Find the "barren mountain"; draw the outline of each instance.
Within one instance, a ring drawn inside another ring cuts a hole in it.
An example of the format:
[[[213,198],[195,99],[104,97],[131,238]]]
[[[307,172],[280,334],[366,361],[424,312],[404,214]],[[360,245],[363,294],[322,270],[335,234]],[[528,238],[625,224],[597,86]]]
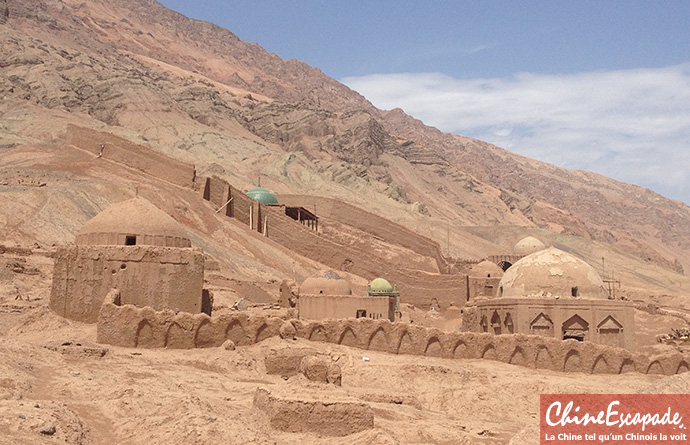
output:
[[[213,313],[227,314],[240,297],[249,301],[251,315],[287,318],[286,309],[274,309],[282,280],[300,282],[321,268],[337,269],[361,296],[370,280],[381,274],[397,284],[402,296],[405,323],[456,332],[459,307],[429,312],[430,300],[452,299],[463,270],[488,255],[510,255],[515,242],[529,235],[583,258],[604,276],[622,280],[618,295],[635,301],[637,355],[677,354],[673,346],[657,344],[654,336],[687,326],[690,256],[690,207],[649,191],[587,172],[571,171],[528,159],[483,142],[438,131],[398,110],[380,111],[359,94],[300,61],[283,60],[217,26],[184,17],[151,0],[0,0],[0,353],[0,443],[44,443],[52,428],[52,442],[73,444],[146,443],[431,443],[504,443],[536,418],[539,392],[635,392],[651,385],[687,384],[687,376],[666,378],[648,371],[596,375],[527,368],[478,356],[448,358],[395,354],[309,340],[272,337],[258,343],[188,350],[129,348],[96,344],[96,326],[63,319],[48,309],[55,246],[72,243],[80,226],[110,205],[138,195],[157,205],[185,227],[193,244],[206,252],[204,286],[213,293]],[[254,187],[259,180],[285,204],[305,207],[319,216],[319,231],[310,231],[275,211],[267,237],[219,211],[222,201],[203,200],[205,180],[226,183],[242,192]],[[317,400],[329,406],[363,406],[375,415],[371,428],[339,439],[328,436],[329,417],[322,419],[318,432],[279,431],[255,408],[259,385],[297,412]],[[270,357],[306,351],[340,365],[343,387],[268,373]],[[533,441],[534,428],[526,428],[520,440]],[[181,180],[169,171],[185,171]],[[94,155],[105,143],[104,157]]]
[[[62,144],[67,122],[104,129],[195,164],[201,174],[213,171],[241,187],[249,187],[261,172],[265,184],[279,193],[288,192],[337,197],[384,215],[439,241],[451,255],[478,259],[489,253],[463,232],[462,226],[491,226],[502,225],[544,228],[548,231],[597,241],[668,270],[682,273],[690,264],[690,208],[646,190],[585,172],[570,171],[518,156],[483,142],[440,132],[396,110],[382,113],[360,95],[298,60],[283,60],[217,26],[184,17],[151,0],[90,1],[4,0],[0,5],[4,22],[0,33],[3,55],[1,84],[3,144]]]

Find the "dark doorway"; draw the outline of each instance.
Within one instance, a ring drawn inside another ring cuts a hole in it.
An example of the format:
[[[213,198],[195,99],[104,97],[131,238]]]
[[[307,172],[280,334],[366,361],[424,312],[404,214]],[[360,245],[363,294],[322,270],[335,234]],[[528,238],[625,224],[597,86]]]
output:
[[[587,333],[589,329],[589,324],[581,317],[577,315],[574,315],[563,323],[562,336],[563,340],[572,339],[579,341],[584,341],[587,336]]]
[[[513,264],[507,261],[502,261],[497,264],[504,272],[508,270],[512,265]]]
[[[585,336],[583,332],[582,334],[576,333],[564,333],[563,338],[563,340],[573,339],[578,341],[583,342]]]

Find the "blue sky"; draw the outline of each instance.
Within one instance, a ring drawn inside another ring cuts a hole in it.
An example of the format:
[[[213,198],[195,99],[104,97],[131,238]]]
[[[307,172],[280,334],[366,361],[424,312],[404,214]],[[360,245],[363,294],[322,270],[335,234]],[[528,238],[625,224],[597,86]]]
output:
[[[211,21],[281,57],[302,60],[363,94],[380,109],[399,108],[439,129],[485,140],[520,154],[569,168],[590,170],[624,181],[644,186],[690,204],[690,11],[690,1],[429,1],[344,1],[312,0],[278,1],[164,0],[160,3],[189,17]]]

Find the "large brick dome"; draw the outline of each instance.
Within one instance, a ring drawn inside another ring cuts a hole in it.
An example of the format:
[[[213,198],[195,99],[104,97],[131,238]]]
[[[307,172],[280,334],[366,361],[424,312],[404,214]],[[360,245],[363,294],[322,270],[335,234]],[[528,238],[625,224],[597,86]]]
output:
[[[323,270],[304,280],[299,290],[300,295],[351,295],[352,291],[349,283],[332,270]]]
[[[191,242],[184,228],[170,216],[143,198],[134,198],[111,206],[97,215],[86,223],[77,234],[75,244],[80,245],[148,245],[168,247],[191,247]]]
[[[588,299],[607,299],[608,295],[601,277],[591,266],[584,261],[570,254],[552,247],[529,255],[519,260],[505,272],[499,284],[498,298],[511,298],[521,297],[532,298],[555,298],[574,297]]]

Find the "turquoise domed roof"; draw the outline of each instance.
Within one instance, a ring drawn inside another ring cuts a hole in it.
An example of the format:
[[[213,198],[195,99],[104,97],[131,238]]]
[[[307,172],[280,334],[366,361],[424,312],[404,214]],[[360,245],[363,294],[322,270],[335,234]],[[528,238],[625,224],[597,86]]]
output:
[[[399,296],[396,287],[390,284],[386,279],[380,277],[373,280],[368,286],[368,296],[392,296],[396,297]]]
[[[262,187],[258,186],[248,192],[247,191],[247,195],[253,199],[263,204],[278,204],[278,200],[274,194],[268,190]]]
[[[393,287],[388,281],[380,277],[373,280],[369,285],[369,292],[393,292]]]

